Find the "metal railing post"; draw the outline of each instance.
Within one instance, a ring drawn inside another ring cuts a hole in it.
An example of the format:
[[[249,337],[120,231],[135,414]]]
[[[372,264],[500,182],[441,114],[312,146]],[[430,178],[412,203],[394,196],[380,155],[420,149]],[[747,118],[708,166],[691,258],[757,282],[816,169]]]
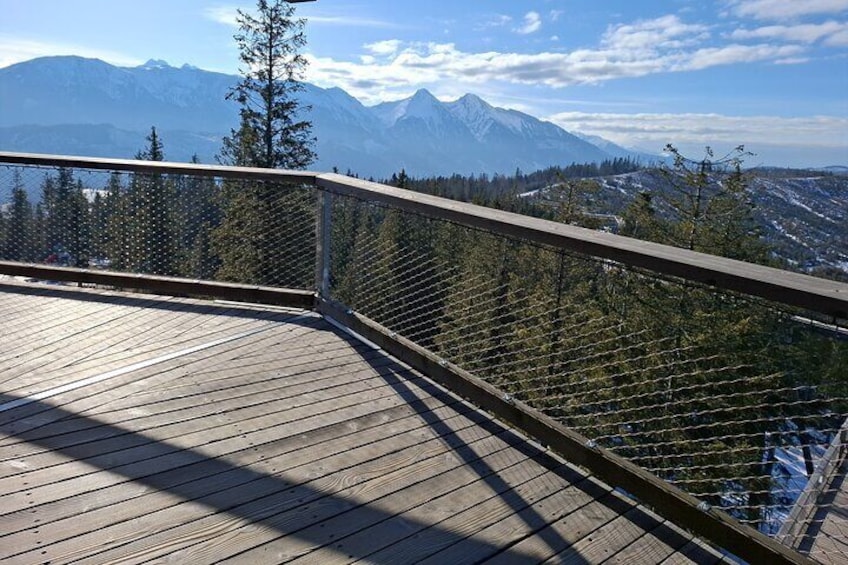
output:
[[[329,299],[330,289],[330,260],[332,217],[332,194],[328,191],[318,189],[318,215],[316,228],[317,232],[316,242],[316,286],[318,299]]]

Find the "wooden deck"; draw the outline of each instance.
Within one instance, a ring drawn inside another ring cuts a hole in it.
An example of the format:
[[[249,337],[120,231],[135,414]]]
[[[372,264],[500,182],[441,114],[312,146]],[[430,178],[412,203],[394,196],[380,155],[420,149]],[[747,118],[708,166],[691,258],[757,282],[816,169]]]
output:
[[[845,477],[848,472],[848,460],[843,459],[839,467],[829,478],[820,490],[821,494],[817,498],[809,525],[801,537],[798,549],[820,563],[827,564],[844,564],[848,556],[848,482]]]
[[[119,563],[161,561],[180,563],[350,563],[535,563],[539,562],[716,563],[721,557],[690,536],[433,384],[425,377],[341,331],[315,313],[0,281],[0,535],[0,560],[4,563]]]

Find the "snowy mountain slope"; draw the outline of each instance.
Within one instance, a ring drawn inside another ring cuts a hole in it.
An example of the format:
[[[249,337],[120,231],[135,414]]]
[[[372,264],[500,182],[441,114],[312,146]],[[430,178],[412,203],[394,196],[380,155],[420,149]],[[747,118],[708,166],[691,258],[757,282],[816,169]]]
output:
[[[203,162],[211,162],[221,142],[192,145],[197,138],[218,140],[238,123],[238,107],[224,97],[239,77],[201,70],[187,65],[177,68],[155,59],[134,68],[115,67],[99,60],[72,56],[35,59],[0,69],[0,149],[123,157],[131,157],[142,145],[151,125],[160,129],[168,158],[186,159],[196,152]],[[473,94],[445,104],[424,89],[404,100],[367,107],[339,88],[325,89],[306,83],[299,99],[311,109],[305,116],[313,122],[319,158],[312,168],[351,170],[364,176],[387,177],[403,168],[415,176],[460,173],[511,173],[518,169],[529,171],[553,165],[603,160],[615,156],[553,125],[517,111],[495,108]],[[122,140],[109,149],[108,139]],[[94,134],[93,125],[101,126]]]
[[[765,239],[778,256],[799,270],[808,272],[821,268],[832,268],[848,273],[848,175],[806,174],[801,171],[755,170],[749,174],[748,192],[754,205],[753,216]],[[620,214],[640,192],[669,193],[668,181],[655,169],[597,178],[601,190],[593,200],[593,211],[602,214]],[[559,187],[555,185],[521,196],[547,201],[556,201]],[[662,197],[653,201],[660,214],[670,213],[663,208]]]

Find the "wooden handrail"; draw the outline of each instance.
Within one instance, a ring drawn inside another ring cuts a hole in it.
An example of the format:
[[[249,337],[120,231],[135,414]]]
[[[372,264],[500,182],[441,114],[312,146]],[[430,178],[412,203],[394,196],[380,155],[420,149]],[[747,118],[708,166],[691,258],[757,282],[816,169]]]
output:
[[[769,300],[839,318],[848,318],[848,284],[645,241],[447,199],[334,174],[319,174],[317,178],[317,187],[339,194],[380,202],[411,212],[415,212],[508,236],[514,237],[615,261],[627,265]]]
[[[384,203],[402,209],[498,233],[618,262],[622,264],[757,297],[794,307],[798,307],[837,319],[848,319],[848,284],[621,236],[559,223],[433,196],[331,173],[324,174],[312,172],[165,162],[149,162],[132,160],[0,152],[0,164],[25,165],[187,175],[311,184],[333,193]]]
[[[0,163],[10,165],[24,165],[46,167],[60,167],[140,173],[183,175],[218,178],[267,181],[293,183],[300,183],[314,185],[317,173],[306,171],[278,170],[274,169],[171,162],[53,155],[11,152],[0,152]]]
[[[142,290],[155,294],[197,296],[306,309],[314,309],[315,293],[307,290],[272,287],[215,281],[210,281],[142,274],[107,271],[24,263],[0,260],[0,274],[46,280],[93,284],[124,289]]]

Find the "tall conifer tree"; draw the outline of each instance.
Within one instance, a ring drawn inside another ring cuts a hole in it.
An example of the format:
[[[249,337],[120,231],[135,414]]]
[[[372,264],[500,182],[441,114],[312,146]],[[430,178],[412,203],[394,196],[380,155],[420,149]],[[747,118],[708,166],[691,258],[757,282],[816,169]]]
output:
[[[4,258],[16,261],[26,261],[32,259],[32,208],[22,182],[19,169],[15,169],[13,178],[12,197],[8,212],[8,218],[5,222],[6,237],[3,249]]]
[[[132,270],[162,275],[174,275],[174,242],[172,217],[173,193],[171,181],[159,173],[139,173],[133,175],[128,192],[128,209],[132,218],[132,228],[130,236],[129,266]],[[136,155],[136,159],[152,161],[164,161],[163,144],[153,126],[147,138],[148,145]]]
[[[311,148],[315,140],[311,136],[311,122],[302,119],[300,102],[295,96],[304,89],[301,81],[307,62],[299,50],[307,43],[303,31],[305,20],[294,18],[294,7],[288,2],[281,0],[257,0],[256,15],[239,10],[237,20],[239,31],[234,37],[240,53],[242,79],[226,96],[240,105],[240,127],[224,140],[221,159],[228,164],[269,168],[303,169],[314,160],[315,155]]]
[[[278,0],[258,0],[255,13],[238,12],[239,32],[234,36],[240,51],[242,80],[226,96],[240,105],[240,124],[224,141],[219,160],[225,164],[269,168],[303,169],[315,159],[311,123],[303,118],[304,109],[295,95],[304,88],[300,81],[307,62],[299,50],[305,45],[304,20],[294,18],[294,8],[289,2]],[[226,182],[223,189],[224,219],[214,234],[214,243],[222,262],[218,274],[220,278],[237,281],[292,286],[311,285],[312,272],[311,261],[299,256],[315,241],[292,242],[285,230],[298,225],[310,225],[313,212],[296,189],[275,184],[248,185]]]

